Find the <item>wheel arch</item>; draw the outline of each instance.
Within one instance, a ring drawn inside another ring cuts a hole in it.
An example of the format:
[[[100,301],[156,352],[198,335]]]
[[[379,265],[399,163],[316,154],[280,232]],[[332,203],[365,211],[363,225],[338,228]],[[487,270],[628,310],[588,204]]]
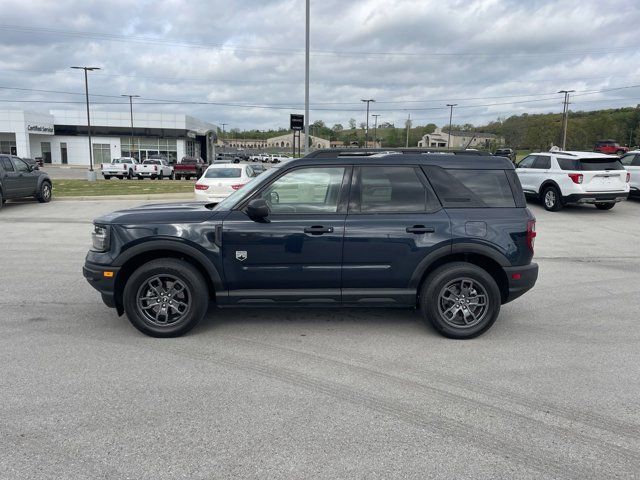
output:
[[[562,196],[562,191],[558,183],[553,180],[549,179],[546,179],[541,185],[538,192],[538,196],[541,197],[542,193],[547,186],[552,186],[556,188],[561,196]]]
[[[146,241],[125,251],[114,261],[113,265],[119,267],[114,286],[116,308],[120,316],[123,312],[122,299],[124,288],[129,277],[140,266],[150,261],[162,258],[173,258],[185,261],[194,266],[202,275],[206,282],[210,299],[215,299],[217,293],[224,289],[221,277],[216,267],[206,255],[192,246],[169,240]]]

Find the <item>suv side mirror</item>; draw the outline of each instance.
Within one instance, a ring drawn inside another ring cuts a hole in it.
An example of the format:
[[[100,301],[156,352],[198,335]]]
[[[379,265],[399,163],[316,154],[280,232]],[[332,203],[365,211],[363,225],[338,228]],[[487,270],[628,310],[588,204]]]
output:
[[[256,198],[249,202],[247,206],[247,214],[252,220],[260,222],[269,222],[266,218],[270,212],[269,206],[265,200],[261,198]]]

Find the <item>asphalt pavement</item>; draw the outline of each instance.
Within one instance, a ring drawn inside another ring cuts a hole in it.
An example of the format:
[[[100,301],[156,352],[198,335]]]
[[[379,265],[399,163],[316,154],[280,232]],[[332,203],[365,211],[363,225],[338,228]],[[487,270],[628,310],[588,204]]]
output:
[[[91,219],[102,213],[142,203],[138,201],[55,201],[49,204],[7,202],[0,215],[0,479],[182,478],[451,479],[637,478],[640,474],[640,227],[640,201],[628,201],[606,212],[585,205],[550,214],[535,204],[530,207],[537,217],[536,261],[540,264],[540,278],[533,291],[503,307],[497,323],[483,336],[466,342],[440,338],[415,312],[387,310],[214,310],[190,335],[175,339],[146,338],[104,304],[82,276],[81,269],[90,241]]]

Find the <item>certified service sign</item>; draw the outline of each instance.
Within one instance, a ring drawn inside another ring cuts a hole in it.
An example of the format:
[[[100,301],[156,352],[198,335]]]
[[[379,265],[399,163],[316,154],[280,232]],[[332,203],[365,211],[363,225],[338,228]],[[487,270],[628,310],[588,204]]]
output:
[[[28,124],[27,126],[27,130],[29,133],[48,134],[53,134],[54,130],[53,126],[49,125]]]

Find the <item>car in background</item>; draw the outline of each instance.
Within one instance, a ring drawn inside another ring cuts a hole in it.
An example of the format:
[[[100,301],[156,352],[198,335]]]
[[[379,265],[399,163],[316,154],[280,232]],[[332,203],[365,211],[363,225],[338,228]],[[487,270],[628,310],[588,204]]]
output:
[[[242,156],[236,153],[230,153],[226,152],[228,153],[219,153],[216,158],[216,163],[238,163],[242,160]]]
[[[515,162],[516,158],[516,153],[514,149],[508,148],[500,148],[495,151],[494,156],[499,156],[504,157],[509,159],[513,162]]]
[[[216,164],[209,167],[197,181],[194,188],[194,193],[197,200],[216,203],[224,199],[239,189],[257,175],[250,165],[239,165],[232,162],[227,164]]]
[[[126,178],[131,179],[134,177],[135,166],[139,163],[136,159],[131,157],[122,157],[117,159],[113,159],[110,163],[101,163],[101,172],[105,180],[108,180],[112,177],[116,177],[122,179]]]
[[[560,211],[566,204],[593,203],[598,209],[608,210],[614,207],[616,203],[626,199],[629,194],[629,184],[630,174],[626,171],[617,157],[598,153],[573,151],[550,151],[530,154],[517,164],[516,172],[525,195],[541,200],[545,209],[549,211]]]
[[[630,196],[640,197],[640,150],[634,150],[629,152],[620,158],[620,161],[623,166],[629,173]]]
[[[52,197],[52,182],[49,176],[45,172],[41,171],[35,166],[15,156],[4,154],[0,156],[0,208],[9,199],[28,197],[35,197],[40,203],[46,203],[50,201]]]
[[[267,171],[267,167],[261,164],[252,164],[251,166],[250,164],[251,171],[252,170],[258,175]]]
[[[34,159],[38,165],[38,166],[42,167],[44,166],[44,162],[42,157],[35,157]]]
[[[200,177],[206,169],[208,165],[200,157],[184,156],[178,163],[174,165],[174,173],[175,179],[180,180],[184,177],[188,180],[192,177]]]
[[[34,159],[21,157],[21,159],[27,163],[28,165],[32,166],[34,170],[38,170],[41,165]]]
[[[593,151],[605,154],[609,154],[622,155],[627,152],[628,152],[629,148],[624,146],[619,145],[618,141],[612,140],[600,140],[596,142]]]
[[[174,180],[174,167],[170,165],[168,159],[160,159],[148,158],[140,164],[135,165],[134,170],[135,174],[138,179],[142,179],[146,177],[153,179],[157,179],[161,180],[166,177]]]

